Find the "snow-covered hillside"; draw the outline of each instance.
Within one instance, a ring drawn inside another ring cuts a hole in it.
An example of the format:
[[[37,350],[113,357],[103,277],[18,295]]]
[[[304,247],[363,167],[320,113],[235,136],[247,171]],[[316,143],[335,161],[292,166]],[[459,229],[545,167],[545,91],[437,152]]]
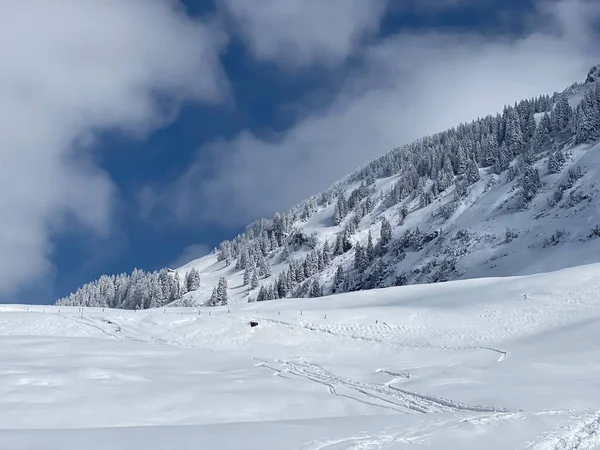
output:
[[[332,259],[330,264],[314,275],[326,292],[331,292],[337,267],[342,266],[348,277],[358,277],[355,263],[357,243],[366,249],[370,232],[375,246],[380,239],[382,218],[386,219],[393,227],[391,248],[381,259],[384,273],[377,276],[384,281],[375,286],[351,286],[352,290],[407,284],[434,282],[468,278],[523,275],[560,269],[600,261],[600,191],[596,181],[600,178],[600,144],[593,142],[578,144],[568,141],[558,144],[564,159],[556,173],[549,173],[550,160],[557,150],[541,152],[531,165],[540,176],[540,186],[526,208],[519,205],[523,175],[518,160],[513,161],[514,175],[506,172],[498,175],[489,168],[479,169],[479,180],[470,185],[465,194],[457,197],[455,187],[448,188],[428,205],[423,205],[420,197],[413,196],[398,204],[387,208],[382,200],[371,212],[361,219],[350,239],[353,249]],[[335,227],[332,222],[336,203],[320,206],[309,218],[296,221],[291,227],[290,235],[300,235],[315,242],[298,247],[288,246],[288,256],[282,257],[284,250],[278,249],[269,253],[272,276],[259,279],[261,286],[277,282],[280,273],[289,270],[289,261],[303,262],[313,248],[321,248],[326,241],[332,248],[338,236],[344,233],[345,222]],[[209,300],[213,289],[222,276],[228,279],[230,302],[253,301],[260,290],[244,283],[244,271],[229,263],[217,252],[178,268],[178,273],[185,274],[192,269],[198,269],[202,281],[199,290],[185,294],[184,299],[174,305],[203,305]],[[402,178],[403,173],[375,180],[370,197],[377,199],[384,198]],[[349,184],[343,193],[348,197],[358,184]],[[402,220],[402,209],[409,214]]]
[[[338,182],[328,190],[271,219],[261,219],[249,225],[243,234],[223,243],[212,254],[170,272],[166,270],[149,275],[137,270],[131,277],[104,277],[58,303],[65,305],[103,306],[136,308],[230,304],[295,297],[318,297],[325,294],[470,278],[525,275],[600,261],[600,193],[596,181],[600,176],[600,68],[593,67],[584,83],[571,86],[562,93],[526,100],[505,109],[502,115],[490,116],[426,138],[383,155]]]
[[[230,449],[397,449],[423,447],[438,449],[592,449],[600,445],[600,397],[598,343],[600,339],[600,263],[546,274],[512,278],[490,278],[364,291],[314,299],[245,303],[213,308],[166,308],[136,311],[56,306],[2,306],[0,315],[0,449],[181,449],[215,448]]]

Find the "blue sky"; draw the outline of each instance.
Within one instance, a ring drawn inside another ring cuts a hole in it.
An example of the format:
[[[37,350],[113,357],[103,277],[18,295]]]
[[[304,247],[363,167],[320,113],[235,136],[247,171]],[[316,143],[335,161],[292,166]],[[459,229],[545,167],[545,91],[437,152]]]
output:
[[[0,219],[4,237],[0,239],[0,302],[48,303],[105,273],[130,272],[134,267],[153,270],[198,256],[242,230],[250,220],[282,210],[322,189],[357,166],[401,143],[501,109],[502,105],[529,96],[553,92],[583,78],[588,67],[600,60],[597,54],[598,6],[591,0],[532,1],[458,0],[250,0],[184,1],[175,7],[168,0],[135,0],[113,7],[94,0],[55,0],[42,7],[0,6],[0,17],[5,17],[2,42],[27,42],[27,52],[4,43],[0,48],[3,60],[15,60],[14,69],[0,84],[0,96],[7,98],[5,132],[0,173],[0,204],[6,212]],[[39,30],[36,36],[19,34],[28,27]]]

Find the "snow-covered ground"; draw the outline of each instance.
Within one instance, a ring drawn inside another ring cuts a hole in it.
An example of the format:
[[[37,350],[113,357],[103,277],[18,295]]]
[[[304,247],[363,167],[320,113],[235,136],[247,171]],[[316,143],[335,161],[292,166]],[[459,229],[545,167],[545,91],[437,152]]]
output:
[[[228,308],[132,311],[33,306],[4,306],[0,308],[0,449],[8,449],[304,449],[396,449],[405,448],[464,449],[600,449],[600,351],[600,265],[595,264],[556,272],[516,278],[489,278],[376,290],[323,298],[232,305]],[[250,320],[257,320],[258,327],[249,327]]]

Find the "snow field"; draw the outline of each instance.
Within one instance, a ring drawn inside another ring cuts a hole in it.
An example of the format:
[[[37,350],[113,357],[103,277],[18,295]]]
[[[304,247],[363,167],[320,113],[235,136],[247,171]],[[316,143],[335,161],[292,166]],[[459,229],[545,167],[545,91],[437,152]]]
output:
[[[158,449],[177,444],[178,448],[344,449],[455,448],[591,449],[600,444],[598,342],[600,335],[600,265],[589,265],[552,273],[522,277],[472,280],[360,292],[316,299],[277,301],[207,309],[183,308],[137,311],[85,308],[5,306],[0,311],[0,449],[141,448]],[[248,321],[257,320],[260,326],[251,329]]]

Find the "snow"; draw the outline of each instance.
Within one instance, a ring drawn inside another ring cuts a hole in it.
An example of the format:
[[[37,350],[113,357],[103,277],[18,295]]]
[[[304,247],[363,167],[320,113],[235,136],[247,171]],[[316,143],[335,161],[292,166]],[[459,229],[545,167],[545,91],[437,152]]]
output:
[[[438,212],[440,207],[454,202],[454,189],[450,188],[431,204],[423,208],[408,204],[410,212],[403,225],[398,224],[399,211],[404,202],[384,210],[380,204],[374,212],[363,218],[352,240],[365,246],[369,230],[377,242],[380,232],[380,219],[385,216],[392,225],[395,238],[418,227],[425,234],[439,231],[441,237],[426,245],[422,251],[408,252],[404,261],[387,261],[397,275],[408,274],[410,283],[431,281],[427,272],[416,275],[410,273],[434,259],[444,258],[453,245],[467,247],[467,252],[458,258],[457,273],[451,274],[451,279],[525,275],[562,269],[582,264],[600,262],[600,239],[589,239],[591,229],[600,224],[600,210],[594,206],[600,199],[596,180],[600,177],[600,143],[566,147],[567,161],[559,174],[547,174],[547,154],[535,163],[544,185],[527,210],[517,209],[518,179],[509,182],[485,169],[481,170],[481,180],[470,187],[468,194],[459,201],[452,216],[444,221]],[[217,254],[211,254],[177,269],[182,276],[192,268],[199,269],[201,280],[200,289],[185,295],[183,306],[205,304],[221,275],[228,279],[230,304],[246,303],[257,295],[258,289],[252,291],[243,284],[243,270],[236,271],[233,264],[227,267],[224,262],[217,262]],[[319,248],[327,239],[332,246],[342,227],[331,224],[334,205],[330,203],[305,222],[297,222],[294,228],[308,236],[315,233]],[[569,168],[580,166],[584,175],[573,187],[565,192],[563,201],[551,208],[548,201],[565,178]],[[322,285],[330,284],[338,264],[351,268],[355,250],[335,258],[319,276]],[[260,280],[260,284],[272,283],[283,269],[287,269],[288,261],[281,261],[281,248],[270,255],[273,276]],[[375,198],[387,192],[398,179],[397,175],[388,178],[377,180]],[[545,246],[544,241],[558,230],[566,231],[564,241],[558,245]],[[587,195],[587,199],[573,205],[567,205],[569,194],[578,190]],[[306,246],[291,252],[290,260],[302,260],[310,249]],[[470,235],[466,243],[453,243],[456,232],[466,229]],[[507,229],[515,230],[519,236],[508,243],[504,236]]]
[[[324,298],[235,304],[216,308],[171,308],[141,311],[16,305],[0,306],[0,449],[195,449],[199,448],[298,449],[397,449],[421,447],[437,449],[590,449],[600,446],[600,395],[598,346],[600,335],[600,263],[523,277],[487,278],[359,292]],[[259,322],[257,328],[247,325],[252,320]]]

